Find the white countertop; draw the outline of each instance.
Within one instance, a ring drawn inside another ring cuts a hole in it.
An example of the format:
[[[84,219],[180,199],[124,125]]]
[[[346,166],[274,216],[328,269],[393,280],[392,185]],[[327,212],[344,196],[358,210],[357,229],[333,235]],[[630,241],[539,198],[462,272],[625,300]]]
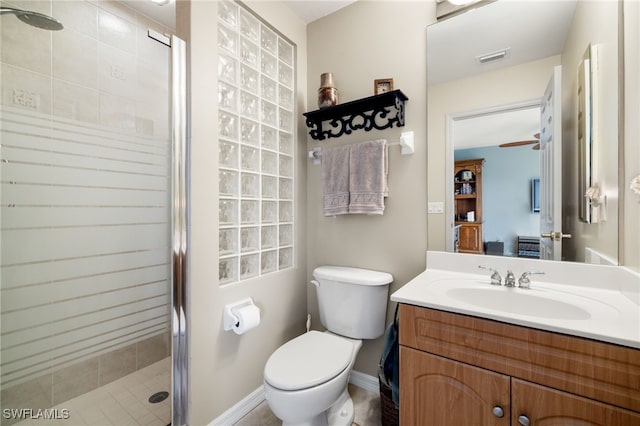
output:
[[[430,262],[428,253],[427,260],[427,269],[390,296],[392,301],[463,314],[524,326],[602,341],[640,349],[640,306],[634,297],[629,297],[629,286],[616,283],[612,285],[611,278],[621,279],[613,269],[592,269],[597,265],[586,265],[584,272],[592,278],[600,275],[611,279],[596,279],[582,285],[549,282],[553,277],[544,276],[546,282],[535,276],[531,277],[531,289],[510,288],[490,285],[489,273],[472,273],[459,271],[472,271],[473,264],[461,266],[459,262],[487,262],[487,256],[455,258],[458,263],[456,270],[447,265],[451,259],[440,262]],[[491,266],[499,270],[504,277],[507,269],[502,270],[494,262]],[[535,265],[542,269],[547,265],[537,259]],[[524,271],[513,269],[517,279]],[[485,302],[479,299],[489,295]],[[474,294],[481,294],[480,298],[474,298]],[[540,312],[548,308],[550,313]],[[436,269],[439,265],[447,269]],[[630,280],[634,285],[635,277]],[[504,260],[495,260],[499,263]]]

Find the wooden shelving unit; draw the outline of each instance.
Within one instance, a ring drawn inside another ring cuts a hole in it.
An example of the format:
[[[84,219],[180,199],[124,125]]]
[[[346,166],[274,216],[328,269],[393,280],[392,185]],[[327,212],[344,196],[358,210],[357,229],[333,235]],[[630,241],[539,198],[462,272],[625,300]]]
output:
[[[457,234],[458,238],[456,246],[458,252],[483,254],[482,217],[482,167],[485,159],[466,160],[456,161],[454,167],[454,215],[455,225],[459,226]]]

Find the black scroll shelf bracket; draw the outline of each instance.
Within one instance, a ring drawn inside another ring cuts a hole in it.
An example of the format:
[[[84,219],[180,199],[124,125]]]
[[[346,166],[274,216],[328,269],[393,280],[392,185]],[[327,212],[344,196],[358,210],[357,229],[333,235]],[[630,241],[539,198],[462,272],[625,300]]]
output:
[[[394,127],[403,127],[405,123],[405,102],[409,98],[399,90],[389,92],[305,113],[307,127],[311,129],[308,134],[315,140],[322,140],[350,134],[356,130],[370,131],[374,129],[381,130]]]

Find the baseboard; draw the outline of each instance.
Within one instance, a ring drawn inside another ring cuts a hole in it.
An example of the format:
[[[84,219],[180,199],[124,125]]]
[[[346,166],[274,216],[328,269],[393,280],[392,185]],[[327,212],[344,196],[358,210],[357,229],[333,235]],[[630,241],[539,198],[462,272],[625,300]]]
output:
[[[265,393],[262,385],[237,403],[211,422],[208,426],[226,426],[233,425],[259,405],[265,400]]]
[[[349,383],[359,387],[370,392],[379,393],[379,382],[377,377],[353,370],[350,375]]]
[[[228,426],[236,423],[265,400],[265,394],[263,386],[262,385],[211,422],[208,426]],[[350,383],[370,392],[379,393],[379,383],[377,377],[373,376],[353,370],[350,374],[349,384]]]

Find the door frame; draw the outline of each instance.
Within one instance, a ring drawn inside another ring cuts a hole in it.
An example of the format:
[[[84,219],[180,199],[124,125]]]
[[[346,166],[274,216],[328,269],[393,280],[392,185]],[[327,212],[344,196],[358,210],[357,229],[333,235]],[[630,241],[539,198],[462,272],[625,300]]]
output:
[[[454,129],[456,121],[477,117],[532,108],[539,108],[542,101],[542,97],[533,99],[501,105],[476,109],[458,113],[446,114],[445,119],[445,227],[445,251],[450,252],[454,252],[454,235],[453,231],[454,223],[454,143],[455,138]]]

